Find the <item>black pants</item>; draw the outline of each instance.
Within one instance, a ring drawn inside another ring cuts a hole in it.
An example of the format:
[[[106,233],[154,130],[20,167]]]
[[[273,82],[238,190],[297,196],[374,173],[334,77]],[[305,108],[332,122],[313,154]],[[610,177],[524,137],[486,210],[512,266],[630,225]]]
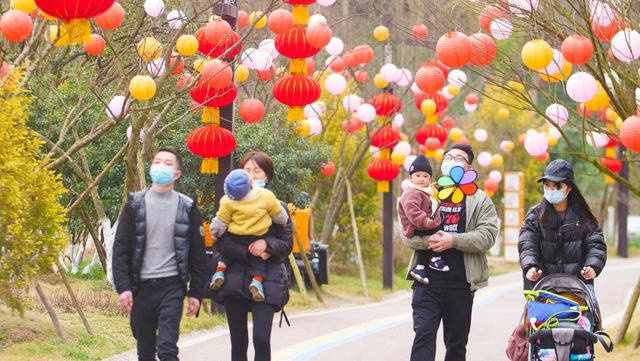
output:
[[[232,353],[232,361],[247,361],[248,339],[248,329],[247,324],[248,316],[248,312],[252,312],[253,318],[253,339],[255,354],[255,361],[267,361],[271,360],[271,354],[270,339],[273,322],[274,308],[270,305],[259,302],[253,302],[246,299],[225,299],[224,304],[228,320],[231,341]]]
[[[266,273],[266,267],[267,261],[255,256],[248,254],[247,256],[249,260],[250,272],[251,276],[259,276],[264,278]],[[233,241],[247,246],[256,241],[264,238],[264,236],[242,235],[238,235],[227,232],[224,236],[229,236]],[[220,256],[220,260],[225,263],[228,268],[234,261],[226,257]]]
[[[130,321],[133,334],[137,341],[138,360],[156,360],[156,349],[160,361],[171,360],[178,360],[178,349],[177,345],[185,295],[182,284],[178,276],[173,277],[142,281],[134,295]]]
[[[436,347],[436,338],[441,319],[443,323],[446,351],[445,361],[464,361],[466,357],[466,347],[470,330],[473,299],[473,295],[469,289],[454,289],[427,287],[415,287],[413,291],[412,305],[415,336],[411,354],[411,361],[435,361]]]
[[[415,252],[417,255],[417,264],[425,266],[428,266],[431,257],[438,257],[442,254],[431,250],[419,250]],[[438,232],[438,228],[434,228],[426,230],[414,230],[414,236],[424,237],[428,237]]]

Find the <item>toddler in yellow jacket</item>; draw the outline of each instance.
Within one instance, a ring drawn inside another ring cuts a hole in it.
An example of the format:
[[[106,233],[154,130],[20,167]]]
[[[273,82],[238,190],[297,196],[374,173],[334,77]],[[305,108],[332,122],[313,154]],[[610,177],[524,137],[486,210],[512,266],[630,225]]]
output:
[[[213,237],[217,239],[227,233],[235,241],[248,245],[264,237],[273,222],[284,225],[288,222],[288,214],[273,193],[255,184],[249,174],[243,170],[238,169],[231,172],[227,177],[224,185],[225,195],[221,199],[219,209],[211,224],[210,229]],[[262,283],[266,269],[265,253],[259,257],[249,255],[250,270],[253,278],[249,288],[255,302],[264,301],[264,294]],[[221,256],[215,273],[210,283],[210,289],[219,290],[224,283],[226,269],[231,261]]]

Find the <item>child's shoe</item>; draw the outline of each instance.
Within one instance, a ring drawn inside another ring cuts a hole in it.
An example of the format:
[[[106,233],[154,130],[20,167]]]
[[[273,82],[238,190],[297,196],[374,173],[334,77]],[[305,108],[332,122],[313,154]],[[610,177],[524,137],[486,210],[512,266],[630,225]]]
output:
[[[225,281],[225,273],[222,271],[217,271],[213,276],[209,286],[210,289],[216,291],[221,289]]]
[[[254,278],[249,287],[249,289],[255,302],[261,302],[265,300],[265,295],[263,289],[262,283],[259,281],[255,279]]]
[[[429,284],[429,280],[427,276],[427,272],[426,271],[422,265],[418,265],[417,267],[410,272],[411,276],[419,282],[426,285]]]
[[[430,262],[429,267],[435,270],[442,272],[447,272],[451,269],[449,267],[442,258],[443,257],[432,257]]]

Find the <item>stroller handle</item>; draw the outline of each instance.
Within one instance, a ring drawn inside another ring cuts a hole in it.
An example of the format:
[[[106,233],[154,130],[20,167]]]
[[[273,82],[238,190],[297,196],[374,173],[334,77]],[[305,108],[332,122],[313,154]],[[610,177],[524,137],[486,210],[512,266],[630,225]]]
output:
[[[574,332],[574,337],[579,337],[587,339],[593,343],[597,343],[598,341],[597,335],[583,329],[581,330],[576,329]],[[546,329],[535,332],[529,338],[529,342],[534,342],[542,338],[553,337],[553,329]]]

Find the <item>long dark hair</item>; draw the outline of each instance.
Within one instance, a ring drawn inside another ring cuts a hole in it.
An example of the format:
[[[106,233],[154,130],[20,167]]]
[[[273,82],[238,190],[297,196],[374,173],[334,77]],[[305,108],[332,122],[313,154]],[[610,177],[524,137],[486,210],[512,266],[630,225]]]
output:
[[[581,224],[582,232],[587,233],[592,230],[591,224],[600,225],[591,208],[580,191],[578,187],[573,181],[565,180],[564,182],[571,190],[568,195],[568,209],[572,209],[577,216]],[[563,221],[553,205],[549,203],[544,196],[541,202],[542,212],[539,220],[541,224],[548,227],[559,228],[563,225]],[[561,184],[556,182],[556,189],[561,189]]]

